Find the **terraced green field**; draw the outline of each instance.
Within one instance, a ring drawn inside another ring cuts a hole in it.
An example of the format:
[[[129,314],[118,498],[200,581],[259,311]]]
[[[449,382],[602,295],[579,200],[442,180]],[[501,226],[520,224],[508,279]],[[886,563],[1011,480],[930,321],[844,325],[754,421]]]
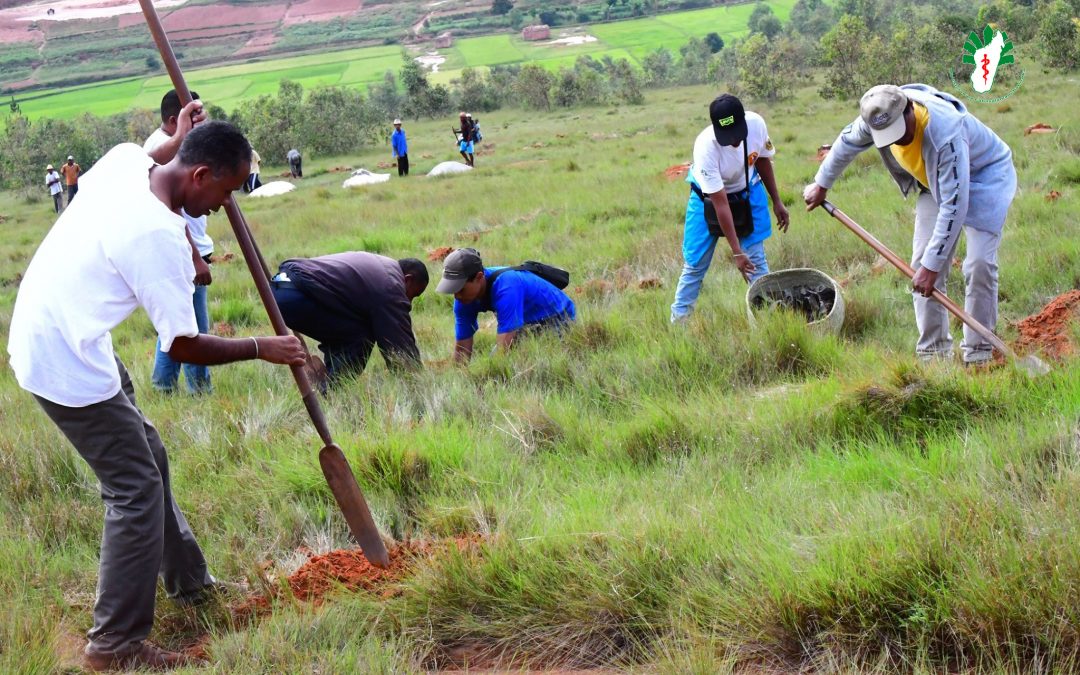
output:
[[[581,54],[638,60],[661,46],[675,51],[690,38],[717,31],[726,41],[744,35],[753,4],[733,6],[704,9],[586,27],[579,31],[596,37],[598,41],[571,46],[524,42],[518,35],[503,34],[458,40],[452,48],[439,51],[448,60],[432,78],[437,82],[447,82],[459,76],[462,68],[533,62],[552,69],[571,64]],[[322,85],[366,86],[381,80],[386,70],[396,71],[400,65],[400,47],[381,46],[329,52],[188,71],[189,84],[206,100],[230,110],[246,98],[274,92],[282,78],[297,81],[307,88]],[[20,103],[23,112],[30,117],[71,117],[84,112],[106,115],[137,107],[153,108],[170,86],[166,75],[144,78],[136,78],[33,94]],[[787,18],[795,0],[771,0],[767,3],[782,20]]]

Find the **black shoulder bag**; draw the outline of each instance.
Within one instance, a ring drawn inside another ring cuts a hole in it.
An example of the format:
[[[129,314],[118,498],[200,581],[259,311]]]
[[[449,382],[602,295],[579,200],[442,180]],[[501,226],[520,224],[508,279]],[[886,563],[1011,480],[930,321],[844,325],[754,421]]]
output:
[[[750,191],[747,141],[744,139],[744,168],[746,179],[746,187],[740,192],[726,194],[733,221],[736,235],[740,239],[748,237],[754,230],[753,215],[749,197]],[[722,238],[724,236],[720,226],[717,214],[711,200],[703,194],[699,186],[692,182],[691,187],[694,192],[703,202],[705,219],[710,233],[715,236]]]

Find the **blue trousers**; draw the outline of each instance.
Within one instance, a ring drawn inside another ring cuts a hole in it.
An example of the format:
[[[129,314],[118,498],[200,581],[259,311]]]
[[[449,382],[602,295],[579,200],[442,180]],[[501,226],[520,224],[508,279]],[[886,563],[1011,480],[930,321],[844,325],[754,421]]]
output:
[[[172,359],[166,351],[162,353],[160,339],[158,339],[155,352],[155,361],[151,384],[159,391],[171,392],[176,389],[181,369],[182,368],[189,393],[202,393],[211,391],[210,371],[208,366],[189,364],[183,364]],[[209,318],[206,286],[196,286],[193,296],[193,304],[199,333],[206,334],[209,329]]]

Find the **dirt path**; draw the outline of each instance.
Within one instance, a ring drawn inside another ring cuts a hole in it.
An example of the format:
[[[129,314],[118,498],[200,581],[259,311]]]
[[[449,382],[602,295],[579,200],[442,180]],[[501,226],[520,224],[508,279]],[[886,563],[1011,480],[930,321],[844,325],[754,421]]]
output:
[[[419,38],[422,31],[423,31],[425,22],[434,14],[430,12],[422,17],[412,28],[412,32],[415,37]]]

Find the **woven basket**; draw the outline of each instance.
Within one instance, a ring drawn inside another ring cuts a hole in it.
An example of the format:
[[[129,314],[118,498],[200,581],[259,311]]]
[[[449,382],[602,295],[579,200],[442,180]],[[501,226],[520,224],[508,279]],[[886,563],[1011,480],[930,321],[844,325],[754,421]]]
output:
[[[806,285],[824,285],[833,289],[835,294],[835,301],[829,314],[821,319],[808,323],[812,328],[838,334],[843,324],[845,308],[840,286],[829,276],[818,270],[810,268],[796,268],[769,273],[758,278],[749,286],[746,296],[746,305],[749,321],[752,327],[756,324],[753,302],[770,291],[776,291]]]

